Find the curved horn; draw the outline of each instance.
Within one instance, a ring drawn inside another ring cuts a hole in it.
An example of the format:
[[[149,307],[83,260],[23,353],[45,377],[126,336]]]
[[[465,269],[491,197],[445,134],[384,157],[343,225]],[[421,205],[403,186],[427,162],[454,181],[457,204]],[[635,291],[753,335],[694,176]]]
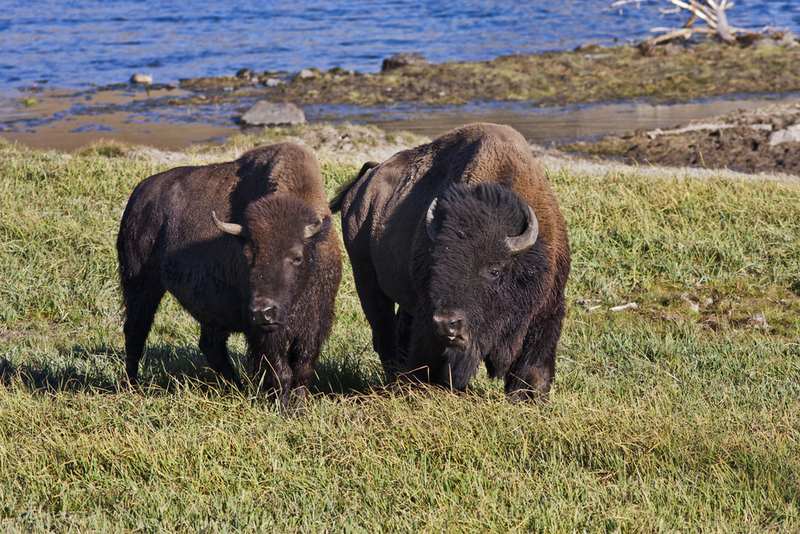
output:
[[[517,236],[511,237],[506,237],[506,243],[512,254],[520,253],[528,249],[536,242],[538,235],[538,220],[533,210],[530,206],[527,206],[527,226],[523,233]]]
[[[426,226],[427,232],[431,240],[435,240],[436,234],[438,229],[436,224],[434,220],[434,213],[437,203],[438,197],[433,199],[429,206],[427,210],[426,217]]]
[[[304,238],[309,238],[313,236],[318,232],[319,232],[323,225],[324,220],[320,218],[319,220],[306,226],[304,230]]]
[[[244,232],[243,227],[239,224],[223,222],[219,221],[214,211],[212,211],[212,218],[215,225],[218,229],[225,233],[238,236],[242,236]]]

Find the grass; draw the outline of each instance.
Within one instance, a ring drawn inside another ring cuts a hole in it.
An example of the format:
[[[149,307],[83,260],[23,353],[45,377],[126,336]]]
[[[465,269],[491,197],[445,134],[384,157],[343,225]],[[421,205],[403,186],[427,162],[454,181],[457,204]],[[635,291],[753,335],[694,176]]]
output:
[[[789,182],[688,179],[673,173],[651,178],[632,172],[589,175],[562,170],[549,173],[569,226],[573,260],[556,380],[548,406],[508,403],[500,385],[479,374],[465,394],[384,386],[347,265],[338,301],[336,325],[317,367],[315,399],[306,418],[283,418],[273,404],[220,386],[196,348],[198,327],[173,299],[165,299],[158,313],[140,375],[146,386],[134,391],[121,384],[123,344],[114,239],[128,195],[138,180],[166,168],[90,150],[75,155],[30,151],[7,145],[0,148],[0,527],[5,532],[760,532],[800,530],[800,186]],[[324,164],[327,190],[359,170],[361,162]],[[229,345],[237,360],[244,356],[244,341],[235,336]],[[633,301],[639,308],[615,313],[610,307]],[[769,327],[752,320],[761,313]]]

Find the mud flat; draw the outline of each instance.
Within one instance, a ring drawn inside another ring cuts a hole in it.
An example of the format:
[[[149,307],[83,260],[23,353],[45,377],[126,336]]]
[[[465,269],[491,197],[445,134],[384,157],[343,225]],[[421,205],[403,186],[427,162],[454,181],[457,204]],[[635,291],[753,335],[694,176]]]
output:
[[[617,157],[628,163],[649,164],[676,167],[696,167],[727,168],[749,172],[785,173],[800,176],[800,103],[794,102],[775,104],[757,109],[739,109],[708,119],[697,119],[665,129],[638,129],[621,134],[606,136],[595,142],[576,142],[562,146],[562,150],[598,155]]]

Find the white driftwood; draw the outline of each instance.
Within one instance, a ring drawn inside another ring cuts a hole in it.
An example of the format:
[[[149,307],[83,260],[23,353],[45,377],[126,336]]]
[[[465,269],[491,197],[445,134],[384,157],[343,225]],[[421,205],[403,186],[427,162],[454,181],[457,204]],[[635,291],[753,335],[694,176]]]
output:
[[[713,131],[732,128],[736,127],[738,125],[728,124],[718,124],[703,123],[699,124],[695,124],[680,128],[669,130],[663,130],[659,128],[646,132],[646,134],[650,139],[654,139],[659,136],[664,135],[673,135],[696,131],[703,131],[708,130]],[[759,130],[772,131],[772,126],[769,124],[753,124],[751,125],[744,125],[752,129]]]
[[[660,31],[667,32],[663,36],[654,37],[645,43],[651,45],[679,38],[689,39],[694,33],[702,33],[715,34],[725,42],[735,42],[737,34],[754,34],[750,30],[731,27],[728,23],[725,11],[734,5],[733,1],[725,0],[665,0],[680,9],[685,10],[691,14],[690,18],[681,29],[653,28],[652,32]],[[609,5],[609,8],[616,8],[633,3],[641,3],[642,0],[618,0]],[[698,18],[708,24],[708,28],[692,28],[693,24]]]
[[[616,306],[609,309],[609,310],[613,312],[617,312],[626,310],[631,309],[638,309],[638,305],[634,302],[630,302],[630,303],[623,305]]]
[[[659,128],[649,131],[645,134],[651,139],[654,139],[659,136],[664,135],[675,135],[694,131],[711,130],[716,130],[728,128],[732,128],[734,125],[726,124],[695,124],[680,128],[669,130],[662,130]]]

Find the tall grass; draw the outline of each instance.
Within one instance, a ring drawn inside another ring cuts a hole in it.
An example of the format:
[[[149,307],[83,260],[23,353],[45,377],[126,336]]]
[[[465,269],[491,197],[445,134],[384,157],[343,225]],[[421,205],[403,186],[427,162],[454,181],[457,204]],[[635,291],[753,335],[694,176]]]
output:
[[[0,150],[0,527],[6,532],[465,532],[749,532],[800,531],[800,185],[785,182],[688,179],[669,174],[655,178],[631,172],[589,176],[562,170],[549,174],[569,226],[573,260],[556,380],[549,405],[510,404],[500,385],[479,374],[465,394],[384,385],[368,329],[359,307],[348,264],[339,297],[336,324],[317,367],[315,399],[306,418],[283,418],[270,402],[219,385],[196,347],[198,327],[173,299],[165,299],[156,318],[141,373],[145,386],[133,391],[122,384],[123,343],[114,240],[128,195],[139,180],[165,168],[126,159],[33,152],[6,146]],[[328,191],[360,168],[361,161],[324,167]],[[242,339],[234,336],[229,347],[238,361],[245,351]],[[608,308],[633,301],[639,306],[616,314]]]

